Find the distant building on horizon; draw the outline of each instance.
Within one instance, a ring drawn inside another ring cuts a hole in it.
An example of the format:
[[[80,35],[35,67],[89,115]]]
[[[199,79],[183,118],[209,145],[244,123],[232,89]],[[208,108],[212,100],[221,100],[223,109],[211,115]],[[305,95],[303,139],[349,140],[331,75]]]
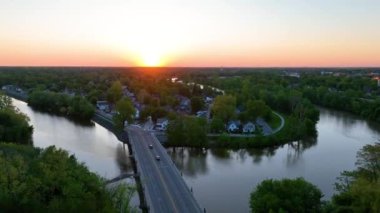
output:
[[[377,80],[377,86],[380,87],[380,77],[375,77],[372,79]]]

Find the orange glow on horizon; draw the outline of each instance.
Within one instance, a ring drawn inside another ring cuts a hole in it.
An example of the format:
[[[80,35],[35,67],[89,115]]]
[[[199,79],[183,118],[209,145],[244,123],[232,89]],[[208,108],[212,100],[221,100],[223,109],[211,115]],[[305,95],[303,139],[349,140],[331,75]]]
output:
[[[156,53],[150,52],[143,54],[140,55],[139,59],[135,65],[137,64],[138,66],[147,67],[162,67],[168,65],[165,61],[162,55]]]
[[[161,67],[165,66],[178,67],[380,67],[380,29],[377,22],[380,18],[380,1],[366,1],[346,0],[352,3],[338,3],[339,1],[322,0],[309,2],[301,1],[297,4],[290,0],[285,0],[280,5],[275,1],[223,1],[217,0],[201,1],[168,0],[162,1],[143,0],[133,1],[108,1],[74,0],[56,1],[42,0],[34,1],[20,0],[21,3],[6,0],[0,7],[0,66],[126,66]]]

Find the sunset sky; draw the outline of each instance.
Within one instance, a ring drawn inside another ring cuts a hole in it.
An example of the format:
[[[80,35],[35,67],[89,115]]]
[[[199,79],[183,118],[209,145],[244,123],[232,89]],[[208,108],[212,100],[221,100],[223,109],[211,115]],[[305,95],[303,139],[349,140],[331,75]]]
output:
[[[0,66],[185,66],[217,66],[274,67],[285,66],[289,67],[348,66],[380,66],[380,1],[376,0],[150,0],[0,0]]]

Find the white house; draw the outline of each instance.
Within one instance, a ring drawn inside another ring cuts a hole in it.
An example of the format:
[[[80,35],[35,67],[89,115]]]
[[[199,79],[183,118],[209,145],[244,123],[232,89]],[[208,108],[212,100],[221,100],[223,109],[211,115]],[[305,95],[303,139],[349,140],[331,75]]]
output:
[[[134,118],[137,119],[140,117],[140,110],[136,108],[135,109],[135,113]]]
[[[249,123],[244,124],[243,129],[243,133],[253,133],[255,130],[255,125],[251,122],[247,122]]]
[[[159,120],[158,118],[155,126],[155,129],[160,131],[164,131],[166,130],[169,123],[168,119],[164,118],[160,118]]]
[[[230,121],[229,123],[228,121],[227,127],[227,131],[232,132],[237,132],[239,129],[241,124],[240,121]]]
[[[196,114],[197,117],[200,117],[207,118],[207,115],[208,111],[198,111]]]
[[[15,86],[11,85],[4,85],[3,87],[2,85],[2,90],[14,90]]]
[[[179,105],[180,110],[189,110],[190,108],[191,100],[186,97],[182,97],[180,101],[180,107]]]
[[[99,110],[105,111],[109,111],[110,109],[110,107],[107,101],[97,101],[96,106]]]
[[[211,104],[213,102],[213,98],[212,97],[208,97],[208,96],[204,98],[204,100],[207,104]]]

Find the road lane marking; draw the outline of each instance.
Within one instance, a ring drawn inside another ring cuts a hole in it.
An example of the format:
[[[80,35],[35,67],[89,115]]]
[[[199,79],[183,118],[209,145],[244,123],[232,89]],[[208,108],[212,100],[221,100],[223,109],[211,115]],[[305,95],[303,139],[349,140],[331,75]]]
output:
[[[128,127],[129,138],[130,138],[137,156],[139,167],[141,169],[141,173],[145,174],[146,178],[144,194],[150,199],[152,206],[158,207],[157,211],[164,209],[168,210],[169,206],[164,204],[171,204],[173,211],[178,212],[178,207],[183,207],[182,211],[187,212],[195,210],[194,212],[202,212],[202,211],[195,199],[189,188],[181,176],[179,171],[176,167],[164,148],[157,139],[151,132],[142,130],[135,127]],[[155,198],[155,202],[153,202],[151,195],[158,193],[163,190],[171,202],[162,202],[166,196]],[[154,184],[153,180],[147,181],[152,178],[158,178],[161,184],[161,188],[159,184]],[[158,163],[155,157],[156,154],[162,155],[162,161]],[[150,144],[155,144],[156,148],[147,152],[148,146]],[[176,179],[172,182],[164,182],[165,178],[173,177]],[[173,197],[180,199],[174,203]],[[156,174],[152,173],[153,170],[156,170]],[[147,153],[150,157],[145,157]]]
[[[190,190],[190,189],[184,180],[181,176],[180,172],[177,168],[172,160],[168,155],[163,156],[168,158],[167,159],[171,164],[172,162],[173,166],[169,168],[173,173],[177,173],[178,176],[180,180],[179,181],[183,188],[184,187],[187,191],[188,189],[189,194],[192,198],[191,199],[191,203],[192,203],[194,207],[198,207],[199,212],[203,212],[202,211],[199,206],[193,194]],[[161,145],[157,138],[156,137],[155,138],[153,133],[151,133],[151,137],[157,142],[155,143],[159,143],[159,147],[162,151],[163,152],[167,153],[163,146],[160,146]]]
[[[162,174],[159,168],[158,168],[156,160],[153,158],[152,153],[149,154],[149,156],[155,163],[154,162],[154,167],[158,173],[160,180],[162,183],[165,189],[165,191],[170,200],[172,205],[174,208],[175,212],[179,212],[171,195],[169,192],[168,188],[165,181],[163,179]],[[141,131],[139,131],[140,135],[142,139],[146,138],[146,136],[150,136],[149,135],[145,135],[145,132]],[[144,138],[144,134],[145,136]],[[145,141],[144,139],[143,141]]]

